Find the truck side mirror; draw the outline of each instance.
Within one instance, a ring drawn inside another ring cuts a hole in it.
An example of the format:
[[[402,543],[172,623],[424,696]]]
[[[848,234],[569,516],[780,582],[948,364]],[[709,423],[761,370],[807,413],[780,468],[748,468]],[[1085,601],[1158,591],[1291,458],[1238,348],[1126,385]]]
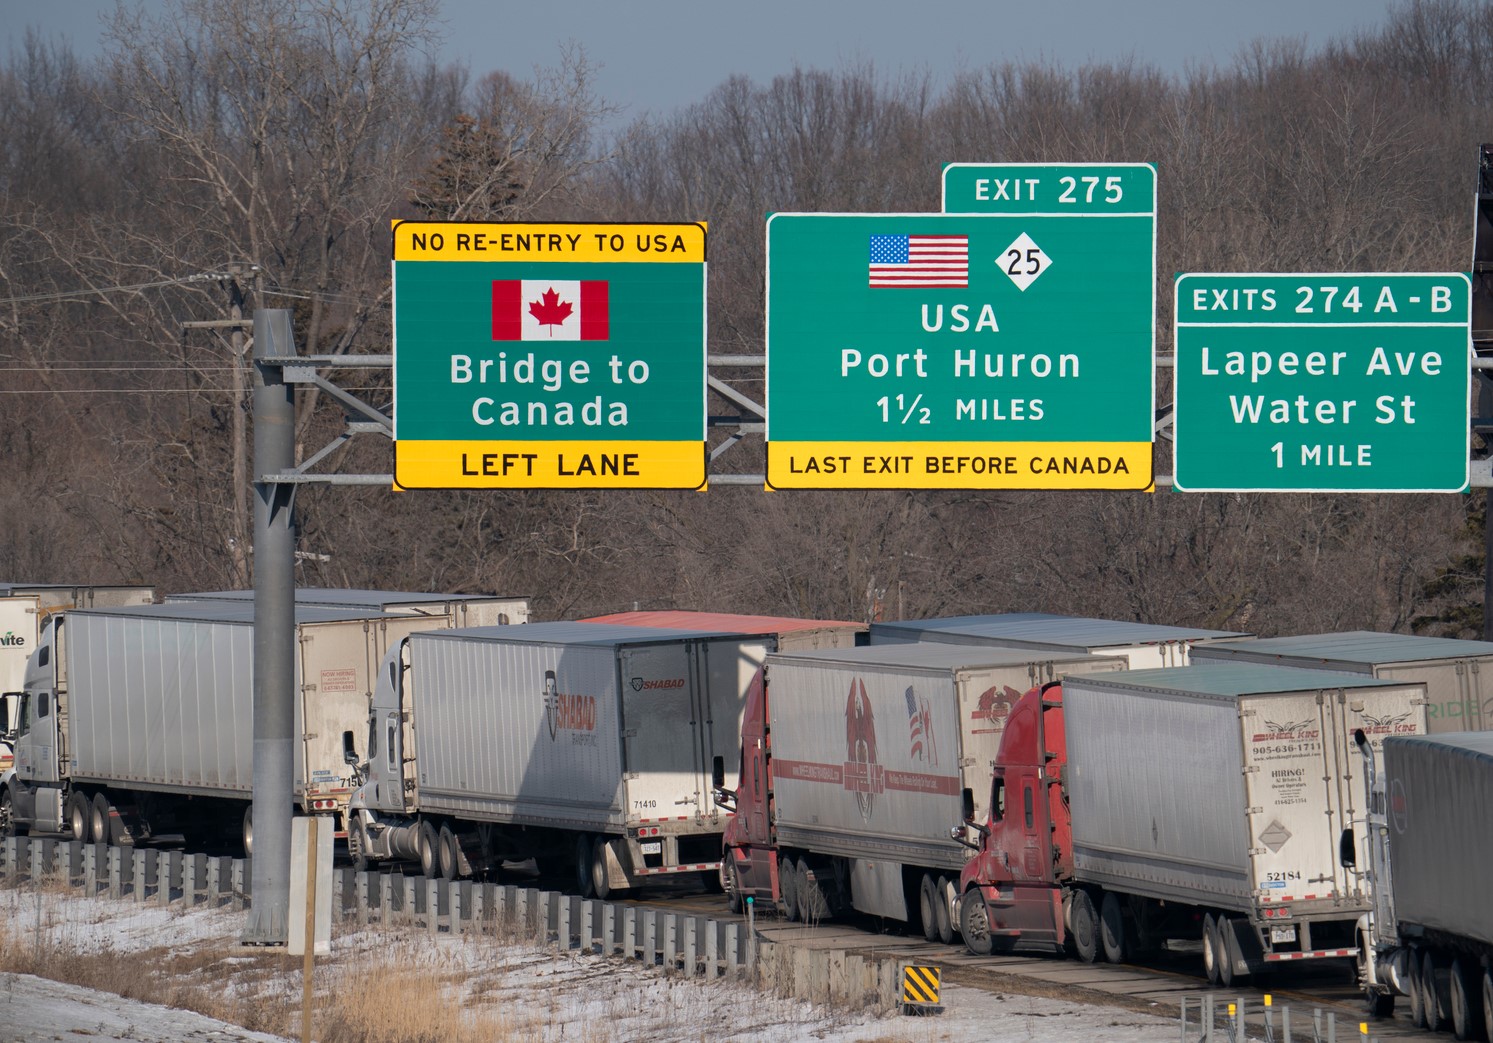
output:
[[[723,756],[718,755],[713,758],[712,769],[712,784],[713,788],[722,788],[724,785],[725,777],[724,760]]]
[[[351,766],[357,766],[359,759],[355,749],[353,732],[350,730],[345,730],[342,738],[344,762]]]
[[[1339,855],[1340,865],[1345,868],[1354,868],[1356,864],[1356,854],[1352,829],[1350,827],[1344,829],[1340,835],[1339,846]]]

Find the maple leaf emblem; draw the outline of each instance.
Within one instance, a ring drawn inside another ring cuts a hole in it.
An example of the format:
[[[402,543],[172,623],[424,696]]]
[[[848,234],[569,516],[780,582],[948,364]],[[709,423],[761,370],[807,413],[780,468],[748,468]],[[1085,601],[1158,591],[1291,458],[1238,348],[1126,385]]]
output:
[[[529,302],[528,311],[540,325],[553,327],[562,324],[572,314],[573,308],[571,303],[560,300],[558,293],[551,287],[542,294],[540,300]],[[553,336],[554,331],[552,327],[549,335]]]

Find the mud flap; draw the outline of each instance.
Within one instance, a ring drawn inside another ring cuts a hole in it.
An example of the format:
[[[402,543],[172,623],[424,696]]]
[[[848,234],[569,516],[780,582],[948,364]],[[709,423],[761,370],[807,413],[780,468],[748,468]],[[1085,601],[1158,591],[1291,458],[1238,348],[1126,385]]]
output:
[[[1228,957],[1234,969],[1235,976],[1240,977],[1260,973],[1266,969],[1265,951],[1259,930],[1245,918],[1226,918],[1221,921],[1227,929],[1223,933]]]

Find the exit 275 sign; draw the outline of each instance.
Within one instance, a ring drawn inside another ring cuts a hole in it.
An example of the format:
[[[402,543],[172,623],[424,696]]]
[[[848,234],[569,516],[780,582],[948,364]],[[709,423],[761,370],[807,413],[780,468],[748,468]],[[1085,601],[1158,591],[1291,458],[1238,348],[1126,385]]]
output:
[[[393,228],[395,484],[404,488],[697,488],[705,483],[705,332],[706,230],[702,224],[488,224],[448,222],[397,222]]]
[[[1468,487],[1470,282],[1464,274],[1338,274],[1183,274],[1176,282],[1175,488],[1182,491],[1302,491],[1457,492]]]

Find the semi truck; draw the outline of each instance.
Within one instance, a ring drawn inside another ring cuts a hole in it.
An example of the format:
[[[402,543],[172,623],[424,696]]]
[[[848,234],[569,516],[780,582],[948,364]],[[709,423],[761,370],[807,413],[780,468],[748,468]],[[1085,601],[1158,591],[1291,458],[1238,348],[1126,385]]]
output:
[[[868,624],[848,621],[681,610],[637,610],[587,618],[581,621],[627,626],[655,627],[749,634],[772,634],[776,638],[776,650],[782,652],[854,647],[868,643]]]
[[[1122,962],[1176,940],[1199,943],[1208,981],[1227,987],[1290,961],[1355,958],[1357,919],[1369,906],[1359,878],[1339,865],[1340,829],[1363,826],[1355,731],[1362,730],[1376,747],[1388,736],[1425,732],[1425,685],[1343,674],[1247,664],[1216,664],[1075,677],[1026,692],[1009,715],[983,812],[968,795],[964,822],[955,829],[976,852],[961,872],[959,914],[965,945],[975,954],[1073,951],[1084,961]]]
[[[1248,633],[1056,615],[1047,613],[1027,612],[871,623],[870,644],[875,645],[902,643],[944,643],[1027,649],[1054,655],[1092,654],[1125,656],[1132,670],[1189,665],[1191,649],[1220,641],[1240,641],[1251,637]]]
[[[1122,657],[1047,656],[1029,651],[944,645],[894,645],[771,655],[752,684],[742,728],[739,781],[734,793],[723,790],[724,766],[716,770],[717,801],[735,812],[724,834],[720,881],[734,910],[748,898],[770,904],[788,919],[814,921],[853,909],[913,925],[928,938],[952,941],[957,929],[953,914],[958,876],[970,852],[948,834],[966,788],[986,794],[1010,706],[1028,688],[1066,674],[1123,670]]]
[[[1435,1031],[1451,1030],[1457,1039],[1493,1038],[1493,898],[1488,885],[1488,867],[1493,854],[1493,732],[1463,732],[1387,739],[1383,744],[1382,771],[1375,764],[1367,735],[1359,738],[1368,797],[1366,841],[1345,834],[1342,840],[1343,864],[1363,872],[1372,901],[1358,925],[1364,954],[1359,963],[1359,979],[1372,1014],[1390,1016],[1397,996],[1407,996],[1414,1026]]]
[[[73,610],[51,617],[28,664],[18,720],[6,724],[15,731],[15,764],[0,777],[0,831],[64,832],[84,842],[132,845],[170,836],[195,844],[234,840],[252,852],[253,662],[253,607],[248,605],[196,604]],[[354,781],[345,745],[366,732],[373,677],[387,647],[412,631],[446,625],[443,619],[296,607],[295,802],[300,812],[334,816],[341,834]]]
[[[297,587],[295,598],[297,604],[342,610],[373,611],[401,615],[443,616],[450,627],[459,628],[527,623],[529,619],[529,601],[527,597],[468,594],[449,594],[371,589]],[[168,595],[164,600],[166,604],[205,602],[222,602],[253,603],[254,590],[223,590]]]
[[[1367,675],[1383,679],[1423,681],[1428,689],[1427,719],[1429,733],[1493,729],[1493,642],[1465,640],[1402,634],[1355,631],[1258,639],[1249,641],[1211,643],[1195,648],[1192,661],[1199,664],[1230,661],[1281,665]],[[1488,684],[1483,684],[1483,673],[1488,673]]]
[[[24,681],[26,662],[36,647],[43,621],[54,612],[76,607],[104,607],[154,603],[154,589],[146,586],[103,586],[0,583],[0,717],[12,722],[18,719],[22,685]],[[0,727],[0,772],[9,767],[13,759],[13,736]]]
[[[712,881],[718,872],[724,817],[710,800],[710,770],[716,757],[735,760],[745,689],[774,641],[771,637],[560,622],[411,634],[392,648],[379,673],[368,723],[366,782],[354,793],[351,848],[355,861],[415,860],[427,876],[451,879],[533,859],[546,876],[562,878],[586,896],[605,897],[646,884]]]

